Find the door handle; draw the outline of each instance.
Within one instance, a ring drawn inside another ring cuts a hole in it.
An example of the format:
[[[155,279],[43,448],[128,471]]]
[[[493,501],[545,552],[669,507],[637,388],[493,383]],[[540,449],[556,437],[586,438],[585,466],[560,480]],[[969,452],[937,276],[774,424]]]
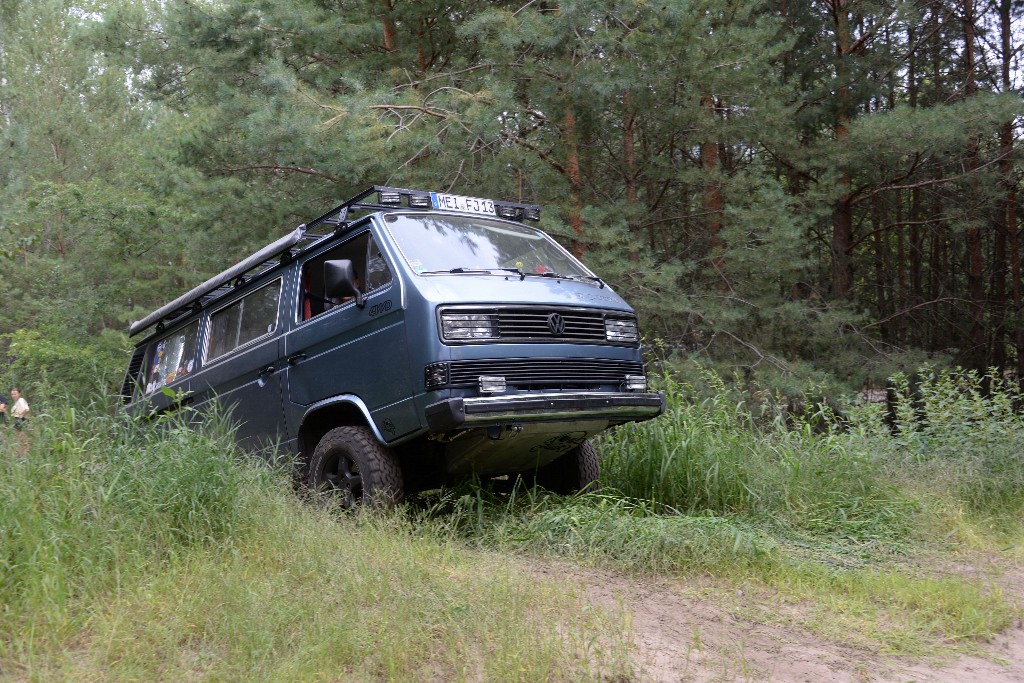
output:
[[[275,365],[271,364],[262,369],[259,374],[261,377],[265,375],[273,374],[276,370]]]
[[[306,359],[307,355],[303,353],[299,353],[288,357],[287,361],[290,366],[293,366]]]

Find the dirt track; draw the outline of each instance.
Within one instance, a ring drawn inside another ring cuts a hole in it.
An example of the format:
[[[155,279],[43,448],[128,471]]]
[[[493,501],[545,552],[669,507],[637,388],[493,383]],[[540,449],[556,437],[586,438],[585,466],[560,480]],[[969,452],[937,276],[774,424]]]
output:
[[[632,619],[640,683],[665,683],[718,681],[831,682],[895,682],[1024,683],[1024,630],[1019,622],[992,642],[981,644],[982,655],[953,658],[947,661],[913,661],[882,656],[869,651],[829,641],[798,628],[774,626],[736,615],[715,602],[700,597],[680,581],[638,579],[608,571],[563,567],[533,568],[550,580],[576,583],[584,600],[610,610],[622,610]],[[1024,574],[1007,577],[1007,592],[1024,587]],[[761,609],[772,609],[770,597],[757,596]]]

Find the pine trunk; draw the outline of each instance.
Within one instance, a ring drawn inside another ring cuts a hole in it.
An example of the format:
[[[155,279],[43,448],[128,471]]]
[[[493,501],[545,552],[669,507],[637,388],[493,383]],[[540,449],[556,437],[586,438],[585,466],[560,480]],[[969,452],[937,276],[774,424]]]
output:
[[[983,237],[981,227],[973,223],[967,232],[967,268],[968,290],[971,307],[969,341],[970,348],[967,357],[968,365],[983,371],[987,365],[988,355],[986,347],[985,326],[986,308],[984,282],[983,257]],[[974,0],[965,0],[963,6],[964,46],[964,65],[966,73],[964,87],[965,97],[970,98],[976,93],[975,26]],[[968,176],[976,172],[980,165],[978,160],[979,148],[977,139],[972,141],[965,160],[965,169]]]
[[[851,178],[848,171],[843,170],[838,183],[839,197],[834,206],[831,243],[833,296],[839,299],[849,299],[851,295],[853,272],[851,257],[853,237],[853,209],[850,196]],[[847,74],[843,63],[848,57],[850,43],[849,24],[849,16],[847,10],[847,0],[833,0],[837,64],[837,81],[840,85],[837,94],[838,104],[834,131],[836,147],[841,147],[845,142],[848,132],[849,113],[848,106],[848,88],[844,85]]]

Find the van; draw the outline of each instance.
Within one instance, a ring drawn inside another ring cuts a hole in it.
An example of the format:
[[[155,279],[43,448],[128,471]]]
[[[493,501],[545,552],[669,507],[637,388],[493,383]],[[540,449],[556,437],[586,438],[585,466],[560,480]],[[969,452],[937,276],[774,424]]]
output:
[[[399,503],[407,493],[432,489],[471,475],[486,478],[523,476],[557,493],[569,493],[596,485],[599,460],[590,438],[613,425],[654,418],[665,410],[665,394],[648,391],[636,314],[606,283],[533,224],[540,220],[540,206],[376,185],[267,246],[130,326],[130,336],[139,336],[122,385],[121,398],[128,413],[150,415],[187,406],[204,413],[215,401],[230,408],[240,446],[253,451],[274,446],[296,456],[297,476],[316,492],[337,495],[343,505]]]

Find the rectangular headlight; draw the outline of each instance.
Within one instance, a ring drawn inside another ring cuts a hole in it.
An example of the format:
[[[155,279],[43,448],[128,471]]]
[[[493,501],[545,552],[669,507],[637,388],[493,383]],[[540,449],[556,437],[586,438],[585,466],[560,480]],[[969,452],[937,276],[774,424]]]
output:
[[[517,207],[495,203],[495,212],[499,217],[513,220],[519,217],[521,209]]]
[[[401,195],[399,192],[382,190],[379,193],[379,203],[386,205],[399,205],[401,202]]]
[[[606,339],[611,342],[628,343],[639,341],[639,335],[637,323],[635,319],[605,319],[605,325]]]
[[[441,315],[442,335],[445,340],[465,340],[498,338],[499,334],[497,316],[489,314],[471,314],[445,313]]]

